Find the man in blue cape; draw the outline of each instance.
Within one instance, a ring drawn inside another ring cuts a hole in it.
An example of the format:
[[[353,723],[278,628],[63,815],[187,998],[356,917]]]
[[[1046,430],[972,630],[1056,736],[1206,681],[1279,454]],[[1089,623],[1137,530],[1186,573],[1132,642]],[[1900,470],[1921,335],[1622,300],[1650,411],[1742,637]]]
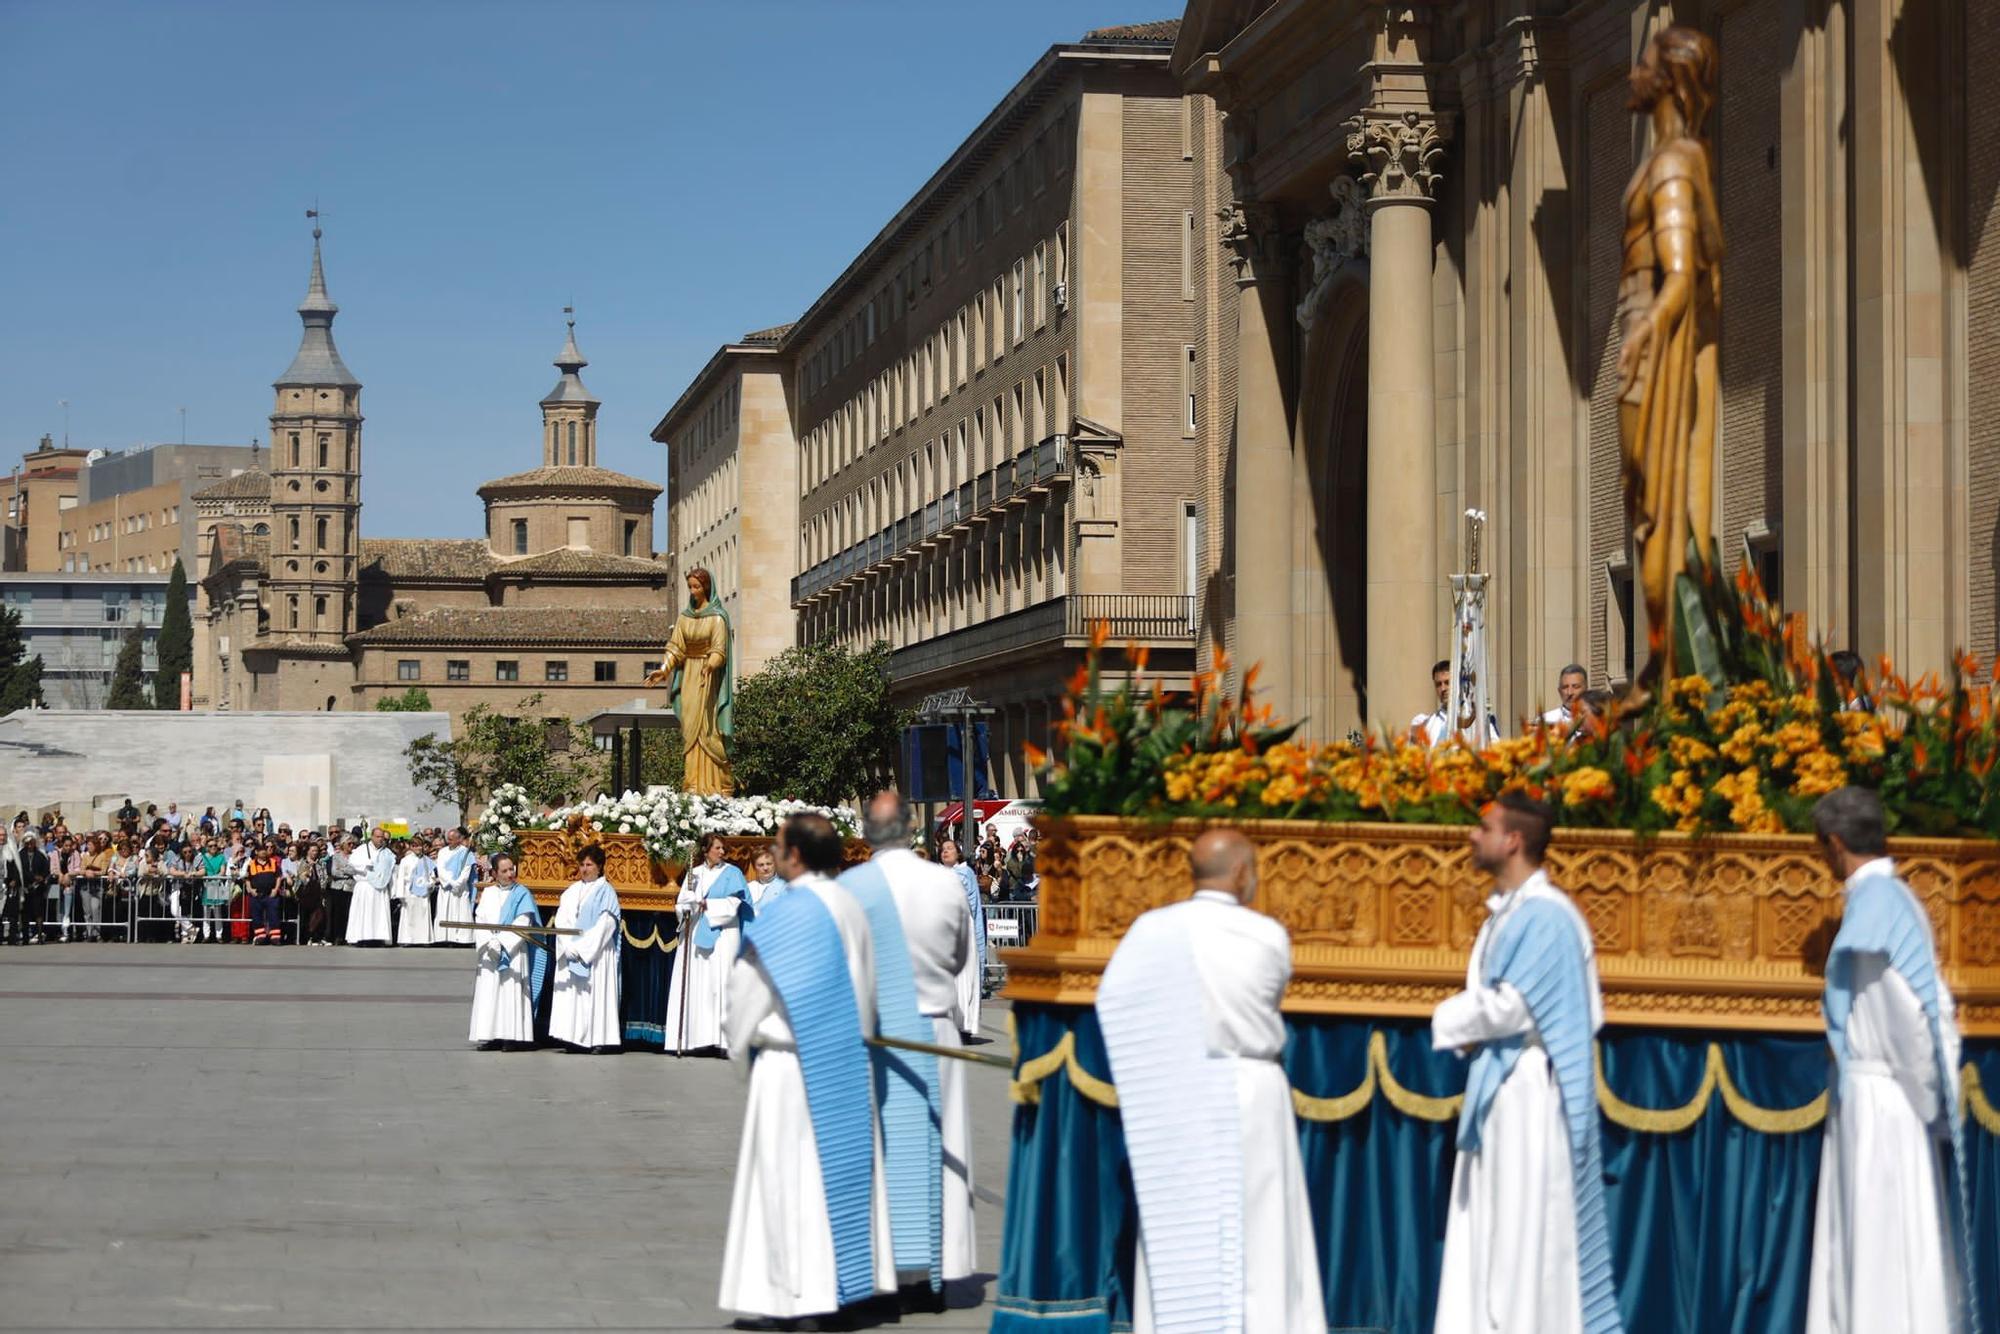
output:
[[[784,1320],[828,1315],[896,1291],[896,1270],[866,1037],[876,1032],[875,956],[867,917],[859,902],[829,878],[841,866],[842,839],[825,816],[791,816],[778,836],[778,870],[791,887],[748,925],[728,984],[726,1039],[731,1058],[750,1062],[749,1086],[718,1302],[748,1317]]]
[[[1863,788],[1841,788],[1819,799],[1813,818],[1822,855],[1843,885],[1845,908],[1826,963],[1823,1004],[1834,1067],[1832,1096],[1825,1124],[1806,1323],[1807,1334],[1861,1334],[1887,1330],[1976,1331],[1967,1217],[1959,1082],[1960,1042],[1953,999],[1940,974],[1930,918],[1887,854],[1885,817],[1878,795]]]
[[[1474,942],[1465,989],[1441,1003],[1432,1020],[1434,1048],[1473,1053],[1459,1126],[1434,1329],[1435,1334],[1620,1334],[1623,1325],[1614,1284],[1600,1153],[1593,1039],[1604,1018],[1591,935],[1583,916],[1541,869],[1554,821],[1549,807],[1522,794],[1509,792],[1489,805],[1471,836],[1472,861],[1496,880],[1487,918]]]

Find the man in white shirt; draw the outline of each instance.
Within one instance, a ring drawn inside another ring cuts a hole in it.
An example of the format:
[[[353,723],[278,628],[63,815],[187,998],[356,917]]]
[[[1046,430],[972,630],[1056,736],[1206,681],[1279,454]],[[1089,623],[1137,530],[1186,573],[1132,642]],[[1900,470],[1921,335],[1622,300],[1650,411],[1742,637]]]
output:
[[[913,812],[896,791],[879,792],[865,810],[864,834],[874,851],[869,865],[882,876],[893,898],[911,968],[919,1013],[931,1026],[924,1039],[948,1048],[961,1045],[957,978],[972,950],[973,937],[968,905],[957,876],[944,867],[916,856],[910,846],[914,825]],[[969,1117],[962,1060],[945,1059],[938,1062],[942,1187],[940,1255],[944,1282],[966,1279],[974,1272],[976,1245]],[[859,867],[840,879],[843,886],[862,872]],[[883,943],[877,939],[878,971]],[[924,1305],[920,1294],[912,1302]]]
[[[1483,722],[1456,728],[1447,717],[1451,688],[1451,668],[1449,660],[1441,660],[1434,664],[1432,675],[1438,706],[1433,712],[1416,716],[1410,721],[1411,742],[1434,748],[1444,743],[1454,735],[1461,736],[1469,746],[1482,747],[1492,744],[1499,736],[1497,721],[1490,714]]]
[[[1581,716],[1581,700],[1588,688],[1588,672],[1583,666],[1573,663],[1561,668],[1558,680],[1559,705],[1540,714],[1539,721],[1554,732],[1558,739],[1566,738]]]
[[[1210,829],[1190,848],[1195,891],[1191,899],[1142,914],[1120,943],[1101,980],[1096,1005],[1115,1084],[1140,1215],[1132,1329],[1243,1330],[1248,1334],[1324,1334],[1325,1300],[1289,1082],[1280,1061],[1286,1034],[1278,1006],[1290,976],[1289,937],[1280,923],[1251,909],[1258,883],[1255,849],[1238,830]]]
[[[1824,1009],[1836,1071],[1824,1133],[1805,1326],[1807,1334],[1867,1334],[1894,1329],[1952,1334],[1970,1327],[1966,1278],[1974,1272],[1968,1217],[1953,1206],[1954,1187],[1963,1183],[1959,1074],[1962,1048],[1952,996],[1939,972],[1930,918],[1886,853],[1885,821],[1879,796],[1866,789],[1843,787],[1819,799],[1813,817],[1822,855],[1843,884],[1843,913],[1825,968]]]

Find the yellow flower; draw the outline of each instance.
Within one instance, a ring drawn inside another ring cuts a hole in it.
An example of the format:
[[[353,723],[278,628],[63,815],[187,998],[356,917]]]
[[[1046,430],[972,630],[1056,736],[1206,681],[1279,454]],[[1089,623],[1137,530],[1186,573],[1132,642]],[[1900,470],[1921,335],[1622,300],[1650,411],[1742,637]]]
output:
[[[1613,796],[1613,785],[1609,774],[1601,768],[1588,766],[1577,768],[1561,778],[1562,804],[1569,806],[1579,806],[1594,801],[1607,801]]]
[[[1721,744],[1719,748],[1722,755],[1734,763],[1745,766],[1750,765],[1754,757],[1756,744],[1764,735],[1761,724],[1753,720],[1744,722],[1735,728],[1728,739]]]
[[[1801,757],[1797,763],[1791,791],[1798,796],[1816,796],[1825,794],[1845,785],[1847,776],[1845,763],[1839,758],[1820,749]]]
[[[1675,765],[1683,771],[1690,766],[1714,759],[1717,752],[1709,744],[1695,737],[1676,735],[1669,738],[1668,744],[1669,754]]]

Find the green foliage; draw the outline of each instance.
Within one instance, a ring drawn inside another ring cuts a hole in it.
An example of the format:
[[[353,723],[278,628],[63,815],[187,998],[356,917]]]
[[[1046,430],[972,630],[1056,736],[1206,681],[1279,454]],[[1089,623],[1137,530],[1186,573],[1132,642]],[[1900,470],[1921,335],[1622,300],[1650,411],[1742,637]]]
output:
[[[736,687],[731,762],[739,791],[833,806],[890,781],[904,716],[890,701],[889,646],[881,641],[857,653],[825,641],[786,650]]]
[[[0,716],[24,707],[44,703],[41,687],[43,664],[39,655],[28,656],[19,614],[10,608],[0,608]]]
[[[117,710],[148,709],[152,707],[143,673],[144,628],[140,622],[134,622],[126,633],[117,657],[105,708]]]
[[[181,560],[176,558],[167,587],[166,605],[157,645],[157,668],[154,679],[153,696],[156,708],[163,710],[178,710],[181,696],[181,674],[191,672],[193,663],[193,628],[188,606],[186,575]]]
[[[433,712],[433,706],[426,689],[420,686],[408,687],[401,695],[385,696],[377,699],[374,708],[381,712]]]
[[[452,740],[444,740],[433,733],[416,739],[404,748],[413,781],[440,801],[467,810],[481,804],[500,784],[517,784],[533,802],[557,807],[575,799],[589,782],[601,774],[601,756],[593,749],[588,731],[567,718],[543,715],[544,697],[538,692],[523,697],[510,714],[501,714],[482,703],[466,711]]]
[[[641,779],[643,786],[663,785],[678,790],[682,789],[685,773],[685,755],[683,735],[678,728],[642,729]],[[624,786],[623,775],[612,775],[606,790],[622,791]]]

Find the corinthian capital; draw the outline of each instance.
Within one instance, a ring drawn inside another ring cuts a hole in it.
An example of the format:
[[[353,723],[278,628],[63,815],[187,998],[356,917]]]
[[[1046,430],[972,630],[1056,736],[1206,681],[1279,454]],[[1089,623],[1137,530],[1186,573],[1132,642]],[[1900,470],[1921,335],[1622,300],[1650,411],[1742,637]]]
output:
[[[1364,112],[1346,121],[1348,154],[1371,201],[1401,200],[1426,202],[1432,198],[1439,175],[1435,168],[1446,148],[1439,120],[1411,111],[1394,114]]]
[[[1255,201],[1236,201],[1216,214],[1223,225],[1219,240],[1231,250],[1231,261],[1237,268],[1239,281],[1253,281],[1274,276],[1284,263],[1279,222],[1271,205]]]

